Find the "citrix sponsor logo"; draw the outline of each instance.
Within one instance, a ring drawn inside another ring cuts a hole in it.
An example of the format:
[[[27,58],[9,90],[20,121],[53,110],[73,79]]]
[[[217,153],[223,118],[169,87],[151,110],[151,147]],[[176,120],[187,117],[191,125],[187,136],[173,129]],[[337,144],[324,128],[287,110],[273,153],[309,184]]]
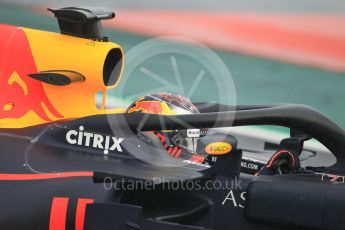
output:
[[[95,148],[102,149],[104,150],[104,154],[108,154],[110,149],[110,151],[112,151],[117,150],[115,151],[121,152],[123,151],[121,145],[120,145],[123,141],[125,139],[111,136],[103,136],[103,135],[86,132],[84,132],[84,126],[80,126],[79,131],[75,130],[71,130],[66,133],[66,139],[69,144],[76,145],[82,145]]]

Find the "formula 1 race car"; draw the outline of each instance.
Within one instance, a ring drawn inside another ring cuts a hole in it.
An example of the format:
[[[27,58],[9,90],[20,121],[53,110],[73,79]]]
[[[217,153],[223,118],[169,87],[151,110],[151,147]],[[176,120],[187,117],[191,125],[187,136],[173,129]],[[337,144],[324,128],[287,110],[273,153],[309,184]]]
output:
[[[59,9],[50,9],[58,18],[61,34],[16,27],[7,25],[0,25],[0,147],[0,185],[1,192],[0,229],[94,229],[101,230],[114,229],[173,230],[232,229],[345,229],[344,193],[345,189],[345,131],[323,115],[309,107],[300,105],[248,106],[234,106],[203,102],[193,104],[188,98],[168,93],[145,94],[127,108],[105,109],[106,90],[117,86],[121,78],[123,66],[123,51],[119,45],[109,42],[102,32],[100,20],[114,18],[113,12],[101,8],[81,7],[70,7]],[[262,125],[282,126],[290,129],[290,135],[285,138],[253,135],[237,127]],[[100,105],[95,105],[96,92],[104,92]],[[325,147],[314,145],[313,137]],[[63,50],[69,50],[68,56]]]

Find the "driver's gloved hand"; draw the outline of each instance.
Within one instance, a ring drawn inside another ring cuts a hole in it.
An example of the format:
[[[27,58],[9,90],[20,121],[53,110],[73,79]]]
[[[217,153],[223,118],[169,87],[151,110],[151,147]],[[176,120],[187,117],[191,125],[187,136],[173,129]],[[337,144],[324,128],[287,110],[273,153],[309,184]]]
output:
[[[288,174],[296,172],[300,167],[300,163],[299,159],[297,155],[289,151],[282,149],[276,152],[270,159],[266,165],[262,168],[260,170],[258,174],[259,175],[269,175],[284,174]]]

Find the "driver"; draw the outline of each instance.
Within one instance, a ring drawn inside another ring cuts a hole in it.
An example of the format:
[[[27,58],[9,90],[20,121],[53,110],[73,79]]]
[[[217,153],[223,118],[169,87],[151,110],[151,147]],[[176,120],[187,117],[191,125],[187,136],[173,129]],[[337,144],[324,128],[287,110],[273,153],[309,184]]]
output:
[[[126,113],[136,113],[134,112],[164,115],[178,115],[200,113],[194,104],[187,97],[176,95],[169,93],[153,93],[141,97],[129,106]],[[159,139],[163,146],[171,157],[184,159],[196,163],[204,163],[207,157],[196,153],[197,142],[200,137],[205,136],[207,132],[206,128],[202,130],[198,129],[187,129],[185,130],[169,130],[154,132],[155,136]]]

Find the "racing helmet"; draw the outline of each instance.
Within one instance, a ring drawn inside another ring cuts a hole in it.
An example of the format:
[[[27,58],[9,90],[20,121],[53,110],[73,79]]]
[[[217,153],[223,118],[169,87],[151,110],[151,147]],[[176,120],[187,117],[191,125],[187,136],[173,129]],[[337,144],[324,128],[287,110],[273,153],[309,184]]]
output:
[[[160,93],[148,94],[141,97],[129,106],[126,113],[135,113],[135,112],[152,114],[165,115],[177,115],[192,114],[199,113],[199,111],[195,105],[186,97],[169,93]],[[196,152],[196,147],[197,139],[201,136],[206,134],[207,130],[193,129],[187,129],[185,130],[166,130],[154,133],[159,137],[163,137],[161,136],[164,135],[165,144],[172,146],[178,146],[182,148],[186,149],[192,152]]]

